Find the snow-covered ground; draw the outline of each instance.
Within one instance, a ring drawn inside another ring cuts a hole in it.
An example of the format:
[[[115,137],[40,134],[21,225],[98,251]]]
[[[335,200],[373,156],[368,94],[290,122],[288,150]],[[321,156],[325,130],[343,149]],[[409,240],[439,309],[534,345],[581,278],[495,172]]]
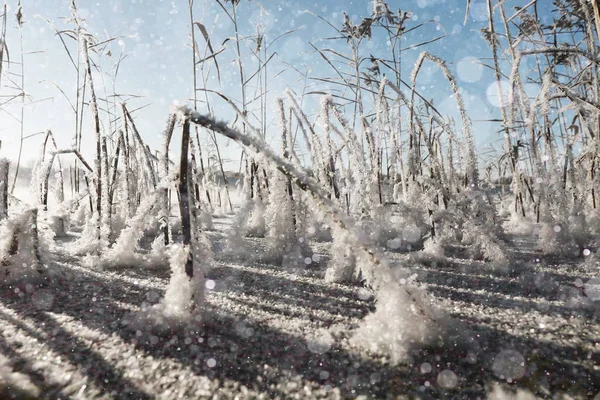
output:
[[[217,260],[207,277],[207,301],[204,320],[160,336],[130,329],[131,313],[156,303],[162,298],[169,276],[168,269],[145,269],[139,266],[105,270],[93,268],[66,253],[55,254],[56,281],[44,288],[0,289],[0,398],[129,398],[133,399],[266,398],[455,398],[474,399],[593,398],[600,393],[600,297],[590,282],[599,275],[598,267],[581,259],[570,261],[545,259],[535,252],[525,237],[513,237],[514,265],[494,265],[462,258],[460,248],[452,258],[389,253],[391,263],[411,268],[451,315],[467,324],[476,339],[470,348],[442,352],[425,348],[412,348],[408,362],[393,367],[384,356],[368,353],[349,344],[350,332],[374,308],[372,292],[360,286],[326,283],[324,279],[329,243],[314,243],[318,257],[303,270],[291,270],[258,261],[237,261],[223,255],[224,232],[231,222],[229,217],[214,218],[216,230],[209,233]],[[245,238],[246,246],[262,254],[265,247],[264,239]]]

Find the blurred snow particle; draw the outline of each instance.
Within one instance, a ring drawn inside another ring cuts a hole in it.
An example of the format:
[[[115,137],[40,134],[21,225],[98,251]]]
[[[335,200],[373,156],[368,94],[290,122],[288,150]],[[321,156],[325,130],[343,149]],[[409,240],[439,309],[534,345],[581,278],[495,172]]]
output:
[[[237,323],[236,322],[235,328],[238,334],[242,337],[247,339],[254,335],[254,330],[252,327],[248,327],[246,323],[242,321],[241,321]]]
[[[594,301],[600,300],[600,278],[593,278],[589,280],[588,280],[586,284],[584,286],[585,293],[588,297]]]
[[[431,372],[432,370],[432,365],[426,362],[420,366],[420,371],[422,374],[426,374]]]
[[[248,21],[254,25],[258,25],[263,27],[265,31],[269,31],[273,26],[275,24],[276,20],[275,16],[271,13],[267,13],[260,9],[254,11],[249,18]]]
[[[502,350],[495,358],[493,362],[492,369],[493,372],[497,377],[511,381],[522,378],[525,373],[525,359],[517,350]]]
[[[561,231],[561,227],[558,225],[557,225],[553,227],[554,232],[559,233]]]
[[[205,287],[210,290],[214,289],[216,284],[215,285],[215,281],[210,279],[207,279],[205,283]]]
[[[591,251],[590,250],[586,248],[586,249],[583,250],[583,254],[586,258],[587,257],[591,254]]]
[[[469,351],[465,359],[469,364],[475,364],[477,360],[477,357],[475,353],[470,351]]]
[[[402,239],[400,238],[395,238],[387,241],[387,246],[389,249],[396,250],[400,248],[402,244]]]
[[[497,107],[502,107],[507,106],[511,104],[513,100],[512,90],[512,86],[508,80],[500,80],[500,89],[498,86],[498,82],[496,81],[492,82],[488,87],[486,91],[486,96],[488,101],[492,106]]]
[[[329,378],[329,373],[326,371],[321,371],[319,375],[320,379],[325,380]]]
[[[364,288],[360,288],[358,291],[358,298],[361,300],[365,301],[370,299],[372,295],[371,296],[371,292],[368,289]]]
[[[356,374],[351,374],[347,379],[348,386],[353,387],[361,386],[360,385],[360,377]],[[356,398],[359,399],[359,397]]]
[[[312,262],[312,258],[310,257],[306,257],[305,259],[304,257],[304,262],[306,265],[310,265]]]
[[[322,354],[326,352],[331,348],[334,343],[334,339],[329,332],[325,329],[321,329],[316,331],[313,337],[307,338],[307,346],[309,350],[313,353],[318,354]]]
[[[478,82],[481,78],[483,73],[483,67],[480,62],[478,58],[472,57],[465,57],[457,63],[457,72],[459,79],[465,82],[472,83]]]
[[[215,367],[217,363],[215,359],[214,358],[210,358],[206,360],[206,363],[209,368],[213,368]]]
[[[369,381],[372,385],[377,383],[381,381],[381,374],[379,373],[372,373],[369,378]]]
[[[472,19],[477,22],[480,22],[487,21],[488,16],[487,14],[487,10],[486,3],[484,2],[476,2],[472,4],[471,5],[469,9],[469,14]]]
[[[458,378],[456,374],[452,371],[450,370],[445,370],[441,372],[440,372],[437,378],[437,382],[440,387],[445,388],[453,388],[457,386],[458,382]]]
[[[409,225],[404,228],[402,232],[403,240],[410,243],[415,243],[419,241],[421,237],[421,230],[418,226],[414,225]]]
[[[50,290],[46,289],[40,289],[33,294],[31,299],[35,307],[39,310],[51,310],[53,306],[54,300],[54,296]]]

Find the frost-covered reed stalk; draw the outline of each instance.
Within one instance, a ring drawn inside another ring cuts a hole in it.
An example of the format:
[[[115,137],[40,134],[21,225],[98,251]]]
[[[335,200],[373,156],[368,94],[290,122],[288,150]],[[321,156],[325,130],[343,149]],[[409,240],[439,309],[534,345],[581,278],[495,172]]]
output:
[[[176,113],[171,113],[167,121],[167,125],[165,130],[163,133],[163,145],[161,163],[161,179],[166,179],[169,175],[169,151],[170,143],[174,130],[177,118]],[[161,223],[163,226],[164,244],[169,245],[169,225],[170,207],[169,192],[168,188],[162,189],[161,200]]]
[[[127,124],[131,129],[133,133],[134,137],[138,144],[142,152],[147,172],[150,178],[150,182],[152,186],[152,189],[155,189],[157,184],[156,174],[152,159],[153,157],[149,150],[143,141],[132,117],[127,108],[125,103],[122,103],[121,106],[122,110],[122,114],[127,120]]]
[[[102,237],[102,230],[101,226],[102,216],[102,161],[101,138],[101,130],[100,119],[97,100],[92,73],[91,64],[89,56],[89,45],[86,37],[82,37],[81,42],[82,57],[84,61],[90,93],[90,105],[93,122],[96,146],[96,156],[94,162],[94,175],[96,196],[95,209],[95,215],[98,239],[101,241]]]
[[[21,98],[20,107],[20,117],[19,122],[20,132],[19,148],[13,181],[11,190],[11,194],[14,193],[19,172],[24,140],[25,118],[25,102],[26,98],[25,85],[25,58],[23,32],[22,28],[24,23],[23,8],[20,0],[19,0],[17,6],[16,17],[18,26],[20,43],[20,56],[21,74],[19,75],[20,79],[19,96]],[[3,38],[0,44],[4,49],[8,50],[5,40],[6,36],[5,32],[6,26],[6,4],[4,10]],[[4,62],[3,61],[0,56],[0,63]]]
[[[123,138],[123,150],[122,155],[123,159],[122,163],[124,172],[124,177],[122,185],[122,191],[124,214],[125,218],[129,218],[134,215],[138,203],[136,201],[138,191],[137,187],[139,184],[138,173],[138,169],[134,167],[135,151],[136,153],[135,140],[131,144],[130,141],[129,128],[127,122],[127,118],[122,109],[121,119]]]
[[[179,172],[180,209],[182,222],[183,244],[172,244],[168,249],[172,274],[163,299],[160,303],[148,308],[144,308],[134,316],[131,326],[135,329],[146,329],[168,333],[174,328],[184,323],[190,322],[189,318],[193,313],[197,315],[198,307],[204,299],[204,272],[210,261],[211,256],[208,243],[201,235],[194,206],[195,198],[194,191],[190,189],[192,182],[190,178],[191,173],[191,166],[188,160],[190,147],[190,119],[192,112],[186,108],[181,108],[175,111],[182,125],[182,141]],[[159,197],[162,193],[160,189],[154,193]],[[164,207],[159,200],[158,208]]]
[[[282,153],[284,158],[290,161],[292,160],[293,149],[293,145],[291,142],[291,134],[286,119],[284,102],[282,98],[278,98],[277,100],[279,119],[279,124],[281,132],[281,141]],[[294,202],[293,189],[291,181],[288,180],[287,189],[290,200],[293,205]],[[292,209],[293,216],[291,221],[292,225],[296,226],[296,219],[295,214]]]
[[[185,273],[190,279],[193,278],[194,269],[193,267],[194,263],[193,254],[191,250],[192,239],[190,207],[189,188],[189,171],[188,164],[190,137],[190,117],[184,113],[182,123],[182,136],[180,162],[179,179],[180,209],[183,240],[184,247],[187,248],[188,254],[185,264]]]
[[[10,163],[8,159],[4,158],[0,158],[0,222],[8,217],[8,196],[9,188],[8,184],[9,176],[9,169]]]
[[[269,184],[268,201],[265,214],[266,224],[267,251],[270,259],[288,265],[299,264],[303,262],[302,252],[298,236],[296,232],[296,206],[293,195],[291,181],[277,169],[269,170]],[[284,159],[291,161],[291,155],[288,146],[288,128],[282,99],[278,99],[277,104],[279,115],[279,122],[281,133],[281,146]]]
[[[296,264],[303,262],[298,235],[296,233],[296,217],[294,200],[288,191],[290,182],[288,177],[284,176],[281,172],[275,169],[270,174],[270,183],[267,207],[265,212],[266,226],[267,252],[271,261],[293,261],[290,259],[295,258]]]
[[[494,71],[500,105],[500,109],[503,126],[503,131],[506,149],[509,159],[509,163],[512,175],[512,181],[516,183],[516,180],[521,179],[518,169],[517,159],[515,157],[515,153],[512,151],[513,147],[510,135],[510,121],[507,112],[508,104],[502,86],[502,74],[498,57],[498,42],[496,35],[493,14],[492,0],[487,0],[488,19],[489,23],[488,26],[490,37],[489,44],[492,50],[492,54],[494,66]],[[513,190],[513,193],[515,197],[515,207],[519,203],[523,214],[525,211],[521,194]],[[502,14],[503,20],[506,21],[504,17],[503,5],[499,4]],[[511,43],[509,46],[512,56],[515,53]],[[505,34],[510,35],[510,31],[507,29]],[[511,36],[507,36],[509,41]],[[514,189],[518,186],[514,185],[513,188]]]
[[[6,1],[3,5],[2,22],[2,28],[0,32],[0,89],[2,82],[2,74],[4,63],[4,59],[6,44],[6,37],[7,19],[7,15],[8,11]]]
[[[38,221],[38,210],[34,208],[22,212],[6,220],[0,227],[0,283],[10,284],[14,284],[37,281],[46,270],[42,264],[40,254],[40,247]]]
[[[101,153],[102,151],[102,172],[101,176],[102,182],[102,204],[101,231],[102,237],[108,240],[111,234],[111,213],[110,192],[110,175],[108,159],[107,138],[105,135],[102,139]]]
[[[330,130],[334,132],[346,141],[348,160],[348,172],[346,192],[348,196],[352,193],[356,195],[356,202],[349,201],[349,209],[354,213],[366,216],[379,204],[378,192],[375,186],[376,181],[372,178],[376,175],[376,171],[365,156],[363,147],[354,131],[347,120],[335,105],[331,96],[325,96],[322,101],[321,107],[320,120],[324,127],[326,134],[326,139],[331,134]],[[323,146],[322,151],[325,156],[322,156],[323,167],[326,175],[328,175],[328,166],[329,162],[327,146]],[[334,127],[333,118],[341,125],[343,133]],[[366,125],[362,124],[363,128],[366,129]]]
[[[207,203],[203,202],[201,198],[201,187],[203,183],[202,175],[200,174],[196,160],[195,144],[192,136],[190,134],[190,149],[189,178],[189,182],[190,192],[193,196],[190,197],[190,210],[192,217],[192,222],[193,230],[203,228],[207,230],[213,230],[213,226],[212,215],[210,207]],[[219,194],[219,202],[220,200],[220,192]]]
[[[118,183],[117,180],[119,173],[119,161],[121,157],[121,152],[125,151],[124,147],[125,147],[123,131],[118,129],[117,136],[117,143],[115,148],[115,152],[113,158],[113,162],[111,168],[111,174],[109,186],[110,187],[108,204],[110,204],[109,211],[113,214],[112,206],[114,198],[114,195],[117,190]]]
[[[322,143],[313,126],[308,120],[308,118],[298,103],[292,92],[288,89],[285,94],[291,102],[290,110],[296,119],[299,127],[304,137],[306,144],[311,156],[311,164],[318,180],[322,182],[330,181],[330,187],[336,199],[340,199],[340,191],[338,186],[335,168],[335,161],[331,146],[331,126],[328,122],[323,122],[323,127],[327,142],[327,147]],[[329,120],[329,112],[322,104],[321,119]]]
[[[67,210],[62,210],[65,199],[64,192],[64,182],[62,162],[60,156],[56,156],[57,166],[57,186],[56,193],[59,212],[52,217],[54,219],[53,223],[55,233],[59,235],[64,235],[66,231],[65,217],[64,212]],[[50,161],[44,166],[44,158],[47,151],[47,143],[50,140],[55,151],[59,150],[52,132],[48,130],[42,146],[41,155],[41,163],[42,169],[46,168],[42,177],[43,181],[37,184],[42,186],[42,200],[41,202],[43,211],[47,211],[48,207],[48,200],[49,188],[48,183],[51,171],[53,167],[53,162],[55,157],[52,153]]]
[[[411,79],[413,80],[413,85],[416,80],[418,72],[425,59],[429,59],[441,69],[444,76],[449,83],[455,98],[461,117],[463,138],[466,142],[463,158],[464,156],[466,164],[465,179],[465,186],[470,186],[477,187],[479,179],[478,176],[478,168],[475,147],[475,143],[472,132],[471,126],[471,122],[466,111],[463,99],[455,78],[448,68],[446,62],[442,59],[427,52],[422,52],[416,62]]]

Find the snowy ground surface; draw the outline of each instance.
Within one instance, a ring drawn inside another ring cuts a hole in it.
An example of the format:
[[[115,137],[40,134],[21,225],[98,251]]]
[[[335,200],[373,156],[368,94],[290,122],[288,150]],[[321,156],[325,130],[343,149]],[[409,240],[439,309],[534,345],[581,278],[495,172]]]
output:
[[[473,399],[594,398],[600,391],[600,306],[585,294],[584,284],[600,274],[597,268],[579,259],[567,262],[542,258],[524,238],[514,238],[514,257],[521,262],[503,269],[459,257],[418,262],[413,255],[389,254],[392,261],[411,267],[430,291],[453,316],[465,322],[477,334],[478,344],[468,353],[438,353],[422,349],[415,350],[411,363],[392,368],[381,355],[369,354],[348,345],[349,332],[373,308],[372,293],[359,286],[327,284],[322,280],[327,260],[328,243],[314,244],[322,259],[301,271],[284,271],[278,266],[255,262],[238,263],[218,256],[228,218],[215,219],[216,231],[209,233],[217,254],[216,266],[208,273],[208,301],[204,325],[159,337],[126,329],[129,313],[160,301],[168,278],[168,270],[146,270],[136,267],[102,271],[85,267],[79,260],[59,253],[53,266],[59,271],[59,282],[42,289],[0,289],[0,399],[19,398],[85,399],[104,398],[140,399],[259,398],[456,398]],[[247,239],[247,245],[260,254],[264,245],[261,239]]]

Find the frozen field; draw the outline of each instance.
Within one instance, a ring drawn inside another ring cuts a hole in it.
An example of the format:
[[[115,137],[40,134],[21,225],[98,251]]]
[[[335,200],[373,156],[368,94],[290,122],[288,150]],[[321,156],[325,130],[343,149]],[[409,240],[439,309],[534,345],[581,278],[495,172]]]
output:
[[[408,265],[454,318],[464,321],[476,340],[468,347],[442,351],[418,347],[410,349],[410,361],[392,367],[384,356],[349,345],[348,335],[373,308],[372,293],[361,286],[324,283],[329,243],[314,243],[314,248],[321,257],[305,269],[289,271],[267,263],[233,261],[220,250],[229,217],[215,219],[215,231],[209,233],[217,261],[207,277],[207,300],[202,323],[189,323],[186,327],[156,335],[127,328],[128,313],[160,301],[170,274],[167,270],[136,267],[103,270],[84,266],[77,258],[57,252],[53,265],[58,272],[57,281],[42,289],[20,291],[3,288],[0,294],[0,398],[128,398],[132,399],[221,398],[455,398],[473,399],[594,398],[600,390],[600,308],[589,280],[598,274],[598,267],[583,266],[582,261],[552,262],[539,257],[523,238],[514,238],[515,258],[521,261],[505,270],[492,269],[487,263],[454,257],[437,257],[389,253],[392,263]],[[247,238],[246,245],[260,255],[264,240]]]

